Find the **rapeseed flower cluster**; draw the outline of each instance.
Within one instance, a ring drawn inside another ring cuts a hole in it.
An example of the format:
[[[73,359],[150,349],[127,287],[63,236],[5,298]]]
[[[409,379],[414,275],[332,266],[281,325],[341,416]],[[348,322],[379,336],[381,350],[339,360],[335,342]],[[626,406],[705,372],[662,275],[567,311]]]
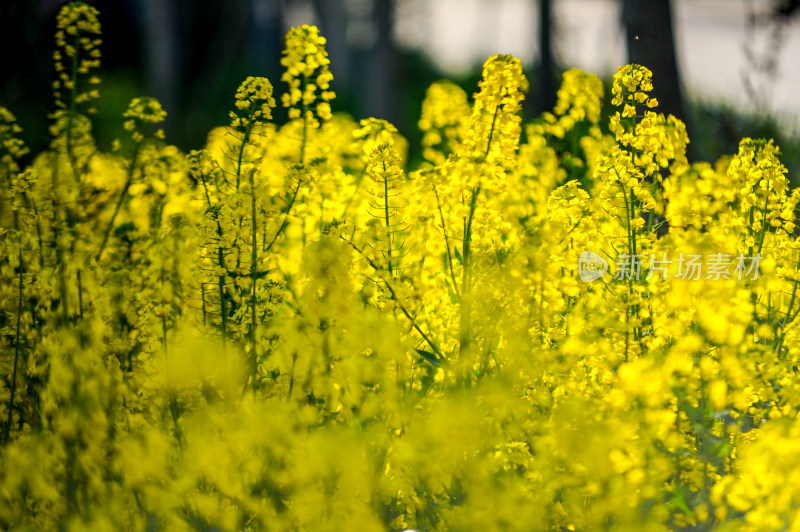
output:
[[[527,82],[518,59],[502,54],[488,59],[474,97],[447,80],[431,85],[420,113],[424,164],[408,168],[407,143],[389,121],[330,113],[330,76],[324,38],[308,25],[287,34],[283,102],[292,111],[286,124],[273,123],[276,90],[266,77],[247,77],[233,96],[228,124],[210,131],[206,145],[187,154],[167,143],[160,127],[167,113],[153,97],[135,98],[120,120],[133,141],[106,154],[94,142],[87,97],[66,82],[85,79],[100,53],[96,10],[75,2],[62,8],[57,31],[57,92],[51,146],[25,166],[23,132],[10,111],[0,107],[0,521],[2,529],[127,530],[345,530],[793,530],[799,522],[800,350],[800,246],[797,235],[798,192],[792,190],[773,141],[743,138],[738,151],[711,163],[686,161],[686,128],[678,118],[657,113],[651,72],[642,65],[623,66],[613,80],[613,115],[602,116],[603,84],[593,74],[567,70],[554,110],[527,122],[520,113]]]
[[[421,142],[425,159],[434,164],[442,164],[450,154],[459,152],[465,135],[466,119],[470,113],[470,109],[466,92],[453,82],[447,81],[434,82],[428,89],[421,112],[421,116],[418,125],[423,134]]]
[[[99,97],[99,91],[95,89],[82,90],[81,85],[85,82],[90,86],[97,86],[101,82],[95,75],[83,80],[94,69],[100,67],[100,34],[99,11],[92,6],[81,2],[74,2],[62,8],[57,18],[57,29],[55,34],[56,48],[53,57],[58,78],[53,84],[55,102],[57,107],[74,111],[76,106],[90,101]]]
[[[304,25],[290,30],[286,38],[286,47],[280,63],[287,68],[281,79],[289,85],[289,89],[282,97],[283,106],[290,108],[289,114],[290,118],[314,119],[315,116],[322,120],[327,120],[331,117],[330,102],[336,94],[329,89],[333,77],[329,69],[330,62],[325,48],[326,40],[319,34],[319,30],[313,26]]]

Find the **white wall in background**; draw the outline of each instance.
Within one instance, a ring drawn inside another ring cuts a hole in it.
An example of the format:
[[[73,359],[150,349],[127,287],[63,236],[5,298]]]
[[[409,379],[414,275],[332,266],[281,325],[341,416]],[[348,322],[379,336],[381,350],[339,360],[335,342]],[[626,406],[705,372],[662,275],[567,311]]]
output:
[[[786,28],[778,62],[778,75],[774,82],[767,78],[755,76],[747,61],[743,48],[748,41],[754,43],[756,51],[762,51],[769,37],[768,30],[761,30],[754,38],[745,30],[749,6],[762,10],[769,0],[673,0],[676,38],[680,66],[686,88],[693,96],[714,100],[724,100],[736,105],[754,109],[756,103],[747,94],[742,76],[749,72],[767,105],[766,110],[782,117],[788,127],[794,127],[800,114],[800,17]],[[531,66],[537,56],[537,0],[399,0],[397,36],[401,43],[426,50],[445,72],[458,73],[496,53],[512,53]],[[610,74],[626,61],[625,43],[620,22],[620,3],[616,0],[553,0],[555,12],[556,54],[563,64],[577,67],[602,75]]]

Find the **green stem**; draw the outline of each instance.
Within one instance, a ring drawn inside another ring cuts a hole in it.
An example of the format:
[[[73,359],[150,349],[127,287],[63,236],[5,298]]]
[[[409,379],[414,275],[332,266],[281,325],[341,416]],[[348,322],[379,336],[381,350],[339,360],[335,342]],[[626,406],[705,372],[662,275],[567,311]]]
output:
[[[97,256],[99,260],[102,256],[104,250],[107,244],[116,219],[126,196],[133,179],[141,143],[137,143],[134,149],[133,157],[128,172],[127,178],[117,202],[111,218],[104,234]]]
[[[12,415],[14,404],[19,363],[21,352],[21,321],[23,304],[24,286],[23,268],[22,245],[20,240],[18,243],[18,305],[16,321],[15,339],[14,360],[11,381],[10,396],[9,400],[7,420],[4,432],[3,441],[10,441],[10,436],[11,427],[13,420]],[[19,236],[19,222],[16,210],[14,216],[15,225],[18,231],[18,238],[21,240],[21,236]]]
[[[164,288],[164,283],[165,271],[163,265],[160,270],[160,280],[162,297],[161,306],[162,304],[161,314],[162,336],[163,336],[162,345],[165,352],[166,357],[168,354],[167,340],[168,342],[167,333],[168,330],[166,317],[164,313],[164,308],[166,308],[167,304],[163,295],[165,291]]]
[[[302,109],[303,117],[302,141],[300,150],[299,163],[301,164],[305,164],[306,147],[308,132],[308,119],[309,107],[303,99]],[[305,90],[308,83],[308,78],[303,74],[301,90],[301,94],[305,94]]]
[[[32,209],[36,222],[36,227],[38,247],[39,267],[44,269],[44,243],[42,233],[40,216],[37,208],[35,202],[28,198],[27,194],[23,193],[23,197],[27,206]]]
[[[759,256],[762,250],[765,237],[767,230],[767,220],[769,199],[768,190],[765,196],[764,210],[763,212],[761,233],[759,239],[758,252]]]
[[[622,191],[622,196],[625,203],[625,207],[626,217],[625,222],[628,239],[628,246],[630,265],[632,272],[635,271],[636,265],[636,241],[635,232],[632,226],[632,221],[635,216],[635,197],[632,189],[630,192],[630,200],[628,197],[629,194],[625,186],[619,181],[617,181]],[[629,327],[631,316],[638,316],[638,305],[634,305],[629,302],[626,306],[626,329],[625,352],[625,361],[629,359]],[[633,299],[634,295],[633,278],[627,280],[629,298]],[[634,334],[641,349],[642,349],[641,328],[634,327]]]
[[[420,335],[441,361],[445,361],[444,355],[436,344],[421,328],[418,324],[416,320],[401,301],[390,282],[383,281],[389,291],[391,298],[397,305],[409,321],[413,327]],[[363,257],[368,264],[374,271],[379,272],[381,268],[373,261],[360,249],[352,242],[341,236],[344,241]]]
[[[793,280],[793,288],[789,304],[782,322],[779,321],[779,329],[780,333],[777,337],[777,341],[775,347],[775,352],[781,359],[785,358],[781,354],[781,350],[785,337],[785,328],[793,321],[792,312],[796,299],[798,291],[798,280]],[[797,267],[796,271],[800,270],[800,258],[798,258]]]
[[[67,118],[66,145],[67,156],[73,171],[73,178],[79,183],[77,167],[75,161],[72,143],[72,128],[77,106],[77,85],[78,63],[78,55],[80,40],[80,31],[76,31],[74,45],[74,53],[72,58],[71,73],[70,105]]]
[[[169,408],[174,428],[174,435],[180,449],[183,450],[183,436],[179,421],[180,415],[179,407],[175,391],[170,391]]]
[[[224,273],[218,276],[218,287],[220,302],[221,328],[223,347],[226,347],[227,335],[227,314],[225,296],[225,275]],[[224,265],[223,247],[219,246],[217,247],[218,255],[218,263]]]
[[[269,251],[276,242],[279,237],[288,225],[288,217],[295,202],[298,195],[299,191],[302,182],[299,178],[297,185],[290,201],[286,208],[282,222],[275,234],[269,243],[265,247],[264,245],[263,251]]]
[[[433,189],[437,202],[437,206],[440,217],[444,237],[446,246],[446,257],[451,278],[454,290],[460,300],[461,295],[455,275],[452,260],[452,255],[450,251],[450,245],[440,199],[438,193],[434,185]]]
[[[258,263],[257,230],[257,215],[255,185],[254,174],[256,170],[250,170],[251,211],[252,221],[251,264],[252,291],[251,296],[251,359],[252,387],[254,394],[256,390],[257,372],[257,327],[256,306]]]
[[[487,144],[486,149],[484,156],[484,160],[487,158],[490,152],[491,145],[493,138],[494,133],[501,106],[497,105],[495,108],[493,115],[489,133],[487,140]],[[505,91],[505,87],[501,90]]]
[[[460,335],[459,354],[461,358],[466,355],[469,349],[471,341],[471,302],[470,298],[471,284],[471,241],[472,225],[477,205],[477,198],[481,190],[479,185],[477,188],[473,189],[470,201],[470,209],[468,217],[465,223],[464,238],[462,244],[462,257],[463,261],[461,291],[462,295],[460,313]]]
[[[77,282],[78,300],[78,312],[80,320],[83,320],[83,296],[82,291],[83,293],[82,276],[82,270],[78,269],[76,273]]]
[[[389,195],[389,188],[386,163],[385,161],[382,162],[383,170],[384,198],[384,215],[386,227],[387,249],[387,264],[389,276],[393,278],[392,253],[392,236],[390,218]]]
[[[469,215],[465,222],[462,246],[462,276],[459,332],[459,359],[463,362],[469,350],[471,342],[471,302],[470,298],[471,284],[471,245],[472,225],[477,205],[477,198],[481,190],[481,185],[472,189]],[[494,112],[488,136],[486,150],[484,154],[484,163],[490,152],[496,125],[500,110],[500,105],[496,105]]]
[[[205,296],[205,283],[200,282],[201,298],[201,307],[203,319],[203,325],[205,326],[207,322],[207,316]]]
[[[248,118],[248,123],[245,130],[242,140],[239,147],[237,158],[236,177],[236,191],[239,192],[240,183],[241,169],[243,162],[243,158],[244,150],[249,140],[250,135],[252,130],[253,118],[253,111]]]
[[[217,245],[217,262],[223,273],[218,276],[218,290],[220,302],[221,329],[223,345],[223,349],[227,342],[227,315],[225,299],[225,271],[227,271],[224,258],[224,249],[221,243],[223,234],[223,230],[217,213],[215,219],[217,230],[217,236],[220,241]],[[201,175],[201,183],[202,183],[209,210],[211,211],[213,207],[205,178],[205,176]]]
[[[64,253],[61,242],[59,226],[60,222],[58,197],[60,186],[60,175],[57,166],[53,173],[53,232],[54,244],[56,255],[56,269],[58,273],[59,295],[60,300],[59,304],[62,316],[61,320],[63,324],[67,324],[69,320],[69,313],[67,281],[66,279]]]

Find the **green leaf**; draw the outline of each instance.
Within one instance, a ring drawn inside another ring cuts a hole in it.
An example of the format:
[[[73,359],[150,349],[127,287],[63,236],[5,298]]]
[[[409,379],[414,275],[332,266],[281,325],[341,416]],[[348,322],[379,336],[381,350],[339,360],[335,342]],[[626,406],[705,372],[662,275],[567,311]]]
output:
[[[671,500],[678,508],[688,515],[692,515],[693,513],[687,502],[685,494],[686,488],[679,486],[673,493]]]
[[[457,246],[455,246],[453,247],[455,258],[460,262],[458,263],[463,264],[463,259],[461,254]]]
[[[441,362],[435,354],[428,351],[423,350],[415,348],[415,351],[419,354],[421,358],[428,362],[432,365],[437,368],[441,366]]]

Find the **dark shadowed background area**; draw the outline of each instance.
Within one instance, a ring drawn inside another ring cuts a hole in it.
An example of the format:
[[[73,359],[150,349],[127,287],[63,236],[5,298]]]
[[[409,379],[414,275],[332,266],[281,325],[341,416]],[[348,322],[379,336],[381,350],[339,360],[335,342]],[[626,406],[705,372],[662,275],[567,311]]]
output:
[[[553,107],[561,71],[576,65],[610,79],[613,65],[636,61],[652,69],[661,110],[683,118],[690,127],[692,158],[713,159],[723,153],[732,153],[742,136],[774,136],[783,149],[790,169],[800,171],[795,120],[800,107],[800,96],[780,101],[774,88],[797,73],[795,54],[787,67],[781,59],[797,40],[800,0],[468,0],[428,2],[417,0],[123,0],[89,2],[100,9],[103,34],[101,102],[93,125],[101,147],[107,148],[113,139],[122,135],[121,116],[131,98],[145,94],[157,97],[168,112],[167,139],[185,150],[201,147],[210,128],[224,124],[237,86],[247,75],[266,75],[281,93],[279,61],[286,29],[304,23],[317,24],[327,38],[337,98],[332,108],[360,117],[375,116],[394,122],[415,148],[418,140],[416,122],[426,87],[443,76],[456,80],[470,93],[475,91],[482,61],[491,53],[513,52],[523,59],[532,88],[526,103],[527,118]],[[0,45],[3,51],[0,102],[15,114],[34,153],[48,145],[47,115],[53,110],[50,86],[54,76],[51,58],[56,14],[64,2],[53,0],[3,0],[0,4]],[[708,63],[719,64],[719,53],[739,60],[738,93],[727,80],[715,87]],[[693,83],[708,72],[709,84]],[[712,33],[722,27],[728,32]]]

